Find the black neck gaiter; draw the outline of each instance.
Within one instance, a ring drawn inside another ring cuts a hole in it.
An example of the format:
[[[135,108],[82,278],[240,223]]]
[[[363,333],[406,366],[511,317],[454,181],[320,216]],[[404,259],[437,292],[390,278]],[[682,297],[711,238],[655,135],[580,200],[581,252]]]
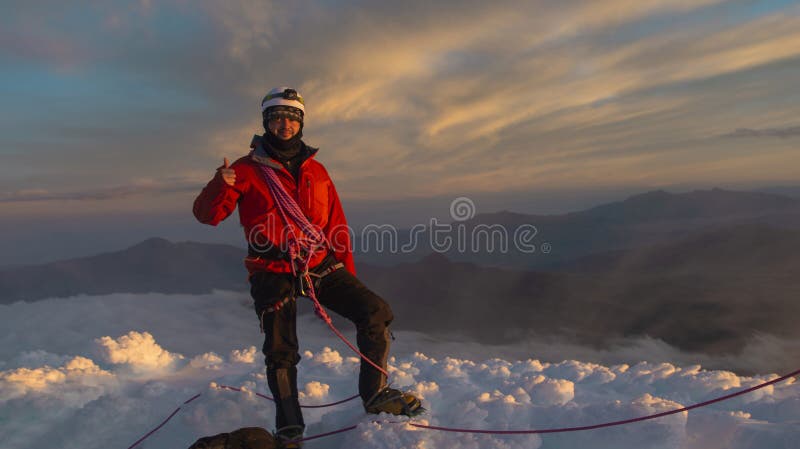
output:
[[[290,139],[286,140],[282,140],[270,132],[266,132],[263,136],[263,139],[267,144],[269,152],[283,162],[284,161],[291,159],[298,155],[303,145],[302,140],[302,130]]]
[[[301,139],[302,137],[302,130],[288,140],[283,140],[269,132],[265,133],[263,137],[264,148],[270,156],[278,160],[290,173],[296,179],[298,179],[300,165],[307,155],[307,151],[304,151],[305,146]]]

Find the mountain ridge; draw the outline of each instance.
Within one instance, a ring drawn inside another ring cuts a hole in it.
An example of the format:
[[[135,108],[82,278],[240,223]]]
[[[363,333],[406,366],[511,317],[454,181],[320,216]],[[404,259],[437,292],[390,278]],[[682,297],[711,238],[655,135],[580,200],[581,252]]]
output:
[[[682,350],[715,354],[736,354],[754,335],[773,335],[785,338],[800,337],[794,318],[800,313],[800,282],[795,269],[800,263],[800,230],[777,230],[767,226],[739,225],[722,230],[694,234],[676,241],[616,254],[610,260],[603,258],[551,271],[540,271],[483,266],[467,261],[452,261],[444,254],[434,253],[413,262],[405,262],[389,268],[357,262],[359,279],[393,305],[396,328],[446,335],[456,334],[490,344],[508,344],[522,339],[557,336],[582,345],[602,347],[628,337],[647,337],[662,340]],[[38,297],[4,299],[1,303],[80,294],[100,295],[121,292],[208,293],[215,289],[246,291],[248,287],[241,261],[244,251],[236,247],[188,242],[172,243],[163,239],[150,239],[130,248],[130,257],[123,251],[82,259],[73,264],[62,262],[34,268],[32,272],[0,272],[0,291],[7,295],[10,277],[17,281],[28,279],[28,286],[42,287]],[[58,293],[46,287],[59,282],[65,284]],[[738,253],[759,250],[750,257],[730,257]],[[90,283],[82,290],[80,281]]]

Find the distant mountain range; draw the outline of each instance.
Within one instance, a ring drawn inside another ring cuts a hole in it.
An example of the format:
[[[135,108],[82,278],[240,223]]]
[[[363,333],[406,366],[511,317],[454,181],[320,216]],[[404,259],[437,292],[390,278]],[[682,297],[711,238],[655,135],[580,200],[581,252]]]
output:
[[[431,255],[420,261],[391,268],[363,267],[362,275],[374,289],[390,299],[400,317],[413,317],[414,324],[398,324],[428,331],[453,332],[466,331],[483,341],[508,342],[530,335],[564,335],[585,344],[603,344],[617,337],[648,336],[661,339],[682,349],[718,353],[735,353],[756,333],[800,337],[796,318],[800,308],[800,280],[797,268],[800,264],[800,231],[777,229],[759,225],[743,225],[721,230],[695,234],[672,243],[583,259],[556,272],[537,272],[485,267],[463,262],[451,262],[441,255]]]
[[[769,194],[730,192],[714,190],[680,195],[652,192],[573,214],[534,217],[506,212],[475,217],[472,223],[500,222],[511,225],[533,221],[563,254],[537,271],[525,267],[527,261],[509,256],[502,268],[455,260],[448,254],[433,253],[421,259],[388,267],[356,260],[360,278],[393,305],[397,328],[463,335],[498,344],[538,335],[559,335],[583,344],[602,345],[621,337],[651,336],[683,349],[713,353],[736,353],[755,333],[797,338],[800,334],[796,321],[800,307],[800,230],[797,225],[797,200]],[[231,246],[187,242],[175,243],[155,238],[118,252],[33,266],[0,270],[0,303],[77,295],[122,292],[207,293],[214,289],[248,290],[243,261],[245,250]]]
[[[187,242],[175,243],[159,238],[151,238],[124,250],[92,256],[61,261],[34,266],[16,267],[0,271],[0,303],[9,303],[17,301],[33,301],[50,297],[63,297],[81,294],[98,295],[119,292],[144,293],[152,292],[173,293],[205,293],[215,289],[243,290],[248,287],[243,262],[246,251],[230,245]]]
[[[466,241],[465,250],[460,250],[455,246],[444,252],[450,259],[500,267],[534,269],[550,269],[567,261],[597,253],[634,248],[677,239],[695,232],[742,224],[762,224],[781,228],[800,229],[800,199],[760,192],[741,192],[714,189],[677,194],[660,191],[654,191],[630,197],[622,201],[602,205],[578,212],[556,215],[529,215],[505,211],[491,214],[479,214],[467,221],[455,223],[450,233],[440,233],[439,242],[447,235],[453,242]],[[431,233],[426,232],[418,235],[417,240],[425,244],[417,245],[415,251],[404,253],[393,253],[389,251],[362,251],[359,255],[361,260],[374,264],[386,265],[417,260],[433,251],[427,242],[432,240]],[[471,244],[468,237],[481,235],[480,229],[486,230],[492,227],[504,230],[508,243],[508,251],[498,251],[500,239],[495,238],[493,251],[486,244],[486,238],[477,244]],[[535,252],[519,251],[512,241],[514,231],[524,226],[534,226],[537,234],[533,240]],[[409,231],[400,231],[400,245],[408,242]],[[376,243],[366,246],[357,241],[356,248],[376,248]],[[383,248],[391,248],[387,239],[382,239]],[[541,251],[544,244],[550,252]],[[460,238],[459,232],[468,238]]]
[[[786,196],[797,198],[800,198],[800,186],[792,185],[786,185],[784,186],[780,186],[764,188],[758,190],[759,192],[768,193]]]

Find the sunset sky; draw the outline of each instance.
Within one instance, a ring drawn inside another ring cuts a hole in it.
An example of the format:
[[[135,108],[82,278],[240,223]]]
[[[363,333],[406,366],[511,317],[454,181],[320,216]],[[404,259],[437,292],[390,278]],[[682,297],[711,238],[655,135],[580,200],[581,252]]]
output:
[[[132,2],[4,2],[0,9],[0,115],[0,151],[1,265],[122,247],[139,237],[158,234],[177,239],[212,235],[191,221],[191,201],[226,156],[232,160],[246,154],[253,133],[262,133],[259,100],[272,86],[295,85],[306,99],[305,142],[321,148],[317,158],[326,165],[355,224],[392,221],[386,203],[419,218],[432,207],[432,198],[483,197],[479,212],[513,208],[528,213],[560,212],[601,197],[598,193],[639,192],[662,188],[675,191],[716,187],[743,189],[800,184],[800,5],[792,1],[667,0],[366,2],[338,1],[152,1]]]

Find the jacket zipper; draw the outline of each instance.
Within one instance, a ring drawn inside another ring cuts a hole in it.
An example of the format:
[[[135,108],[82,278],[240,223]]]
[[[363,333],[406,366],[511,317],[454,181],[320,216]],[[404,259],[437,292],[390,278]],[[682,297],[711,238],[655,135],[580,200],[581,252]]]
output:
[[[311,194],[311,183],[310,178],[306,178],[307,198],[307,208],[310,215],[312,207]]]

